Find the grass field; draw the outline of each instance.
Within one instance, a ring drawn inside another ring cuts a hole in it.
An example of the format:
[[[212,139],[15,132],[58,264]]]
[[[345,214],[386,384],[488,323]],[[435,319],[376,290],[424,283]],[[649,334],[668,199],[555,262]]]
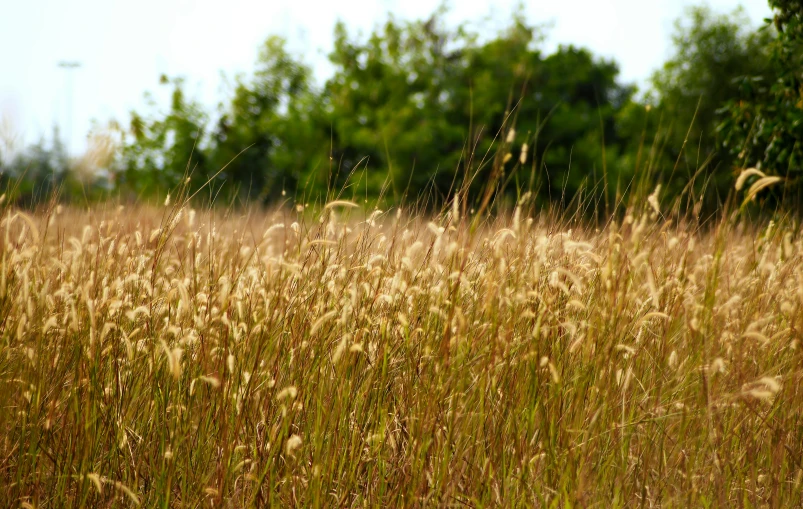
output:
[[[52,207],[26,213],[4,206],[0,226],[0,507],[249,507],[253,506],[622,507],[787,507],[800,505],[803,474],[803,358],[799,341],[803,315],[803,242],[793,222],[751,224],[733,219],[702,228],[660,215],[656,201],[606,225],[588,226],[520,209],[471,229],[456,206],[430,218],[400,211],[368,212],[348,202],[334,202],[317,211],[235,212],[194,211],[179,205],[133,208],[102,204],[89,209]]]

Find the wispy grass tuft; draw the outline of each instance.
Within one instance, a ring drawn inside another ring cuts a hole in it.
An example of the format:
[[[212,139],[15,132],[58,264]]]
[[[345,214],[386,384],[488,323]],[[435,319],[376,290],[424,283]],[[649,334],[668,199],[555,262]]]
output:
[[[476,221],[456,197],[441,215],[418,216],[362,209],[343,199],[315,208],[233,212],[191,210],[185,196],[176,195],[160,208],[100,206],[84,209],[54,207],[29,215],[3,204],[0,238],[0,507],[398,506],[605,507],[792,506],[799,504],[803,474],[802,374],[803,239],[789,220],[758,227],[734,216],[704,231],[662,213],[659,186],[648,198],[602,228],[557,222],[553,216],[528,215],[523,199],[510,216]],[[739,178],[759,177],[746,194],[749,200],[771,182],[755,171]]]

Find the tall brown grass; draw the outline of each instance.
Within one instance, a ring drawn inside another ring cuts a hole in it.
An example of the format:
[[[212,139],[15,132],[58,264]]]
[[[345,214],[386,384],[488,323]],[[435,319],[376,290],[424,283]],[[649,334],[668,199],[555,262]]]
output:
[[[296,209],[241,213],[191,210],[181,199],[163,208],[98,206],[86,209],[50,207],[29,214],[4,205],[0,233],[0,503],[5,507],[224,507],[276,506],[780,507],[800,504],[803,452],[800,331],[803,281],[800,229],[790,221],[756,226],[730,219],[704,231],[662,217],[657,192],[646,202],[600,228],[529,214],[526,208],[471,229],[456,205],[433,217],[366,210],[339,201],[314,213]]]

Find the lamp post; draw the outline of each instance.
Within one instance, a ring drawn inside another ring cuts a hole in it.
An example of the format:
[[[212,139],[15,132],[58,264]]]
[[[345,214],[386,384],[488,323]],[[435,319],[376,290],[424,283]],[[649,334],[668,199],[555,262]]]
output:
[[[67,73],[66,93],[67,97],[67,153],[71,153],[72,133],[72,75],[74,70],[81,67],[81,63],[77,61],[60,61],[57,67],[64,69]]]

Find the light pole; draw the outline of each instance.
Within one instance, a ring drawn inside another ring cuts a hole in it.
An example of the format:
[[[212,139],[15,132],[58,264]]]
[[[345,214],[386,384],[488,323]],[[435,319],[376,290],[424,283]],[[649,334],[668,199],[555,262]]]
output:
[[[72,133],[72,75],[74,70],[81,67],[81,63],[77,61],[60,61],[57,66],[66,70],[67,74],[66,92],[67,98],[67,137],[67,154],[71,153]]]

